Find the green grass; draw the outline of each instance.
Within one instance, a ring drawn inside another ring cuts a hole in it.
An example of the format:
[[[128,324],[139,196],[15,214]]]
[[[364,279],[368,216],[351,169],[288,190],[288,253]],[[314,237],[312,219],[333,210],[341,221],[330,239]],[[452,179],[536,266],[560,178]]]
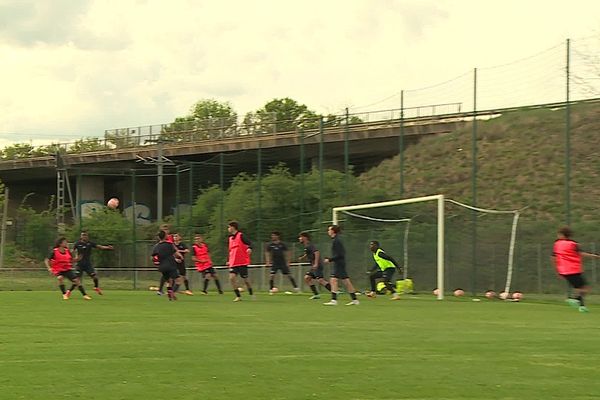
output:
[[[359,307],[326,307],[304,295],[259,295],[257,300],[232,303],[232,294],[186,297],[172,303],[149,292],[110,291],[86,303],[77,292],[69,301],[62,301],[57,292],[0,292],[0,354],[2,398],[19,399],[333,399],[543,399],[555,398],[596,399],[600,389],[595,360],[600,356],[597,328],[600,324],[600,310],[592,305],[590,314],[581,314],[560,302],[542,303],[507,303],[496,301],[472,302],[468,299],[437,302],[428,295],[392,303],[383,297],[372,300],[363,299]]]

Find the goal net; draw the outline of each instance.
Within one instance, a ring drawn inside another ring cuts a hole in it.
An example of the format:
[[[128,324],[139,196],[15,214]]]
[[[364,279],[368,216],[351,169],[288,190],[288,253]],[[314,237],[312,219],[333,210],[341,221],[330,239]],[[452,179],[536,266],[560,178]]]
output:
[[[359,287],[368,287],[366,271],[374,265],[373,257],[368,245],[371,240],[377,240],[385,251],[403,265],[403,276],[396,275],[395,279],[411,278],[417,291],[430,293],[437,288],[439,299],[459,288],[475,295],[489,290],[510,292],[514,282],[513,277],[517,231],[520,210],[500,210],[480,208],[446,198],[442,195],[338,207],[333,208],[332,223],[341,225],[348,254],[347,258],[351,276]]]

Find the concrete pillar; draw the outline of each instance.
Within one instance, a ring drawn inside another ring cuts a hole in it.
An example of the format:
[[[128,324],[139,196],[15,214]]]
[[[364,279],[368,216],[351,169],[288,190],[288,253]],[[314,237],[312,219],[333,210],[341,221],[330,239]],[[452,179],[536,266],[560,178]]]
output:
[[[77,183],[80,186],[76,188],[76,201],[81,213],[82,217],[86,217],[94,210],[104,207],[105,196],[104,189],[104,177],[100,176],[84,176],[78,176]]]

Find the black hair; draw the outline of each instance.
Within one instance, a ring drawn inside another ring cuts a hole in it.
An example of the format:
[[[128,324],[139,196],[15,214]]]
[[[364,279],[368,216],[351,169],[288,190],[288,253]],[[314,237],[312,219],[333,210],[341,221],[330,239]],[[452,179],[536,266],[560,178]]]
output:
[[[66,237],[60,237],[56,240],[55,245],[55,247],[59,247],[62,242],[66,240]]]
[[[158,232],[158,235],[157,235],[160,240],[164,240],[167,236],[166,232],[162,230]]]
[[[566,226],[563,226],[565,227],[560,228],[558,232],[559,233],[562,235],[567,238],[571,238],[573,236],[573,232],[570,227]]]
[[[236,229],[237,230],[239,230],[239,223],[236,221],[230,221],[228,224],[228,226],[230,226]]]
[[[310,242],[311,238],[311,237],[309,233],[305,231],[303,231],[299,233],[299,236],[304,237],[306,237]]]
[[[341,231],[341,229],[339,225],[330,225],[329,228],[337,234]]]

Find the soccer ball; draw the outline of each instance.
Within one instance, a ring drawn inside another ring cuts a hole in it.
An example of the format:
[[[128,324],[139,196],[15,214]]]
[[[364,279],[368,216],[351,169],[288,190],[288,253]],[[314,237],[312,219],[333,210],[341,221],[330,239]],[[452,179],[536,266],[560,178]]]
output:
[[[112,209],[116,209],[119,205],[119,201],[118,199],[113,197],[107,203],[107,207]]]
[[[433,290],[433,295],[438,296],[440,292],[439,289],[437,289],[437,288]]]
[[[519,301],[523,298],[523,294],[521,292],[517,291],[512,294],[512,299],[515,301]]]
[[[459,297],[464,296],[465,292],[461,289],[459,288],[457,289],[453,292],[454,296]]]
[[[274,287],[268,292],[272,293],[276,293],[280,290],[276,287]]]
[[[240,292],[244,292],[245,289],[242,287],[238,287],[238,291]]]
[[[487,292],[486,290],[485,296],[486,298],[491,299],[495,298],[496,294],[493,290],[488,290]]]
[[[509,298],[510,297],[510,293],[506,292],[502,292],[499,294],[499,298],[503,300],[505,300]]]

